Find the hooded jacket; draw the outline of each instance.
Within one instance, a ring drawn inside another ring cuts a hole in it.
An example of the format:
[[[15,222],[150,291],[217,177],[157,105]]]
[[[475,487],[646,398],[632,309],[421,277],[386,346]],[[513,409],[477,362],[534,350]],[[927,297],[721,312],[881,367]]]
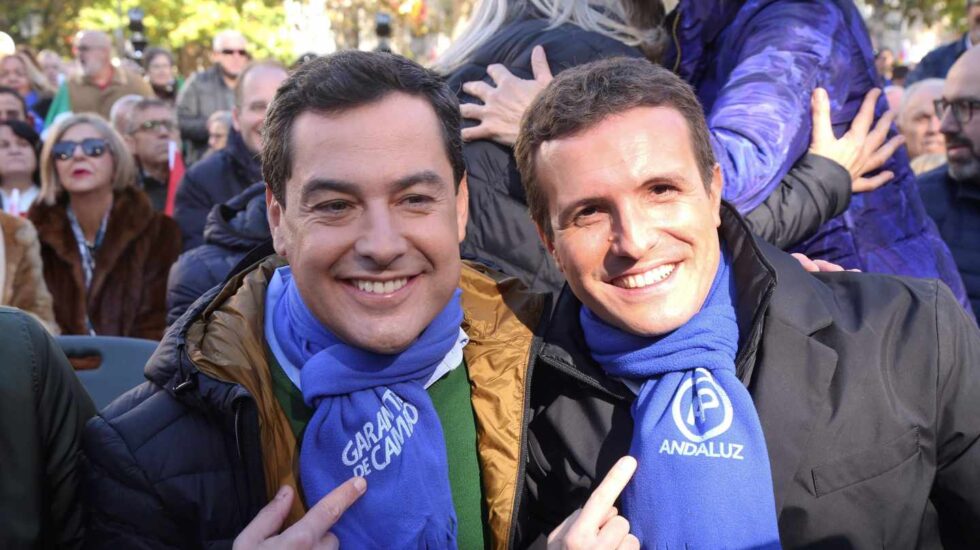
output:
[[[944,284],[931,280],[845,272],[809,274],[793,258],[752,236],[732,206],[723,202],[720,235],[731,252],[739,342],[735,363],[737,376],[747,386],[761,422],[771,466],[781,545],[786,548],[973,548],[980,546],[980,353],[980,334]],[[519,506],[522,527],[518,547],[542,538],[586,500],[617,459],[629,452],[633,429],[631,406],[636,396],[623,383],[606,375],[587,350],[579,319],[580,301],[566,288],[557,303],[532,368],[528,441],[521,454],[528,460]],[[692,460],[723,460],[695,455]]]
[[[535,291],[557,293],[565,280],[540,240],[528,213],[527,200],[511,148],[488,140],[464,143],[469,195],[469,220],[461,251],[464,257],[474,259],[521,279]],[[503,26],[491,39],[473,54],[472,59],[449,75],[448,83],[464,103],[476,100],[461,91],[463,82],[479,80],[490,81],[485,68],[494,63],[501,63],[520,78],[532,78],[530,60],[533,46],[544,46],[553,73],[592,61],[615,56],[642,57],[640,51],[611,38],[568,24],[549,29],[547,21],[529,11]],[[766,201],[750,213],[748,219],[754,230],[781,248],[791,246],[814,234],[825,221],[844,212],[850,202],[850,176],[839,164],[815,155],[805,155]]]
[[[265,183],[256,183],[224,204],[217,205],[209,212],[203,235],[205,244],[182,254],[171,269],[167,288],[167,322],[168,326],[183,314],[191,304],[211,288],[223,282],[249,251],[262,244],[271,237],[266,214]]]
[[[159,340],[165,328],[165,297],[168,272],[180,251],[180,234],[174,221],[153,209],[145,193],[132,186],[115,192],[103,243],[96,252],[94,272],[90,288],[86,292],[80,254],[67,214],[67,194],[55,206],[36,202],[28,214],[38,231],[45,280],[53,299],[55,319],[64,334],[88,334],[87,316],[97,335],[124,336]]]
[[[850,0],[750,0],[742,2],[726,0],[684,0],[666,21],[674,38],[663,63],[693,85],[705,110],[714,150],[726,180],[724,198],[745,214],[768,198],[794,163],[806,152],[811,136],[810,98],[814,87],[824,87],[829,94],[835,133],[845,133],[869,90],[882,85],[873,64],[871,43],[861,15]],[[922,206],[905,148],[900,148],[881,168],[895,173],[893,180],[874,191],[854,195],[846,212],[824,224],[818,232],[795,249],[807,255],[864,271],[943,279],[966,309],[970,308],[952,256]],[[876,105],[876,118],[888,109],[883,95]]]
[[[184,241],[184,252],[204,243],[204,230],[209,213],[212,208],[228,201],[241,193],[251,185],[262,180],[261,171],[261,163],[259,157],[248,149],[240,133],[232,129],[229,133],[227,146],[191,166],[185,173],[176,193],[174,217],[180,227]]]
[[[87,491],[90,514],[89,546],[96,548],[229,548],[232,541],[284,483],[297,487],[298,448],[288,420],[274,396],[263,330],[265,288],[270,275],[285,261],[272,255],[231,278],[223,287],[212,289],[176,321],[145,368],[147,382],[117,399],[87,425],[83,447],[88,460]],[[463,351],[470,380],[487,527],[492,548],[505,548],[514,522],[515,491],[521,471],[518,452],[523,433],[526,398],[526,366],[533,355],[534,329],[548,305],[542,297],[526,293],[515,279],[502,280],[481,268],[464,267],[462,279],[464,318],[463,327],[471,341]],[[298,498],[286,523],[292,524],[306,511]]]

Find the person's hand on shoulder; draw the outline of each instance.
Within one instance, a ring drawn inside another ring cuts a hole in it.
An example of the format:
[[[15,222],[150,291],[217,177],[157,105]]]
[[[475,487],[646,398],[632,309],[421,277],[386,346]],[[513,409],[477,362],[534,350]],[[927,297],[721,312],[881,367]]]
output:
[[[816,88],[811,95],[812,131],[809,153],[831,159],[844,167],[852,176],[852,193],[872,191],[891,180],[895,174],[890,171],[883,171],[871,177],[864,176],[881,167],[904,142],[904,137],[899,134],[886,141],[887,135],[895,116],[895,112],[891,111],[884,114],[872,128],[876,103],[881,93],[880,89],[875,88],[868,92],[849,130],[839,140],[834,134],[831,119],[830,101],[827,92],[821,88]]]
[[[494,64],[487,67],[487,72],[496,86],[480,81],[467,82],[463,84],[463,91],[479,99],[483,104],[468,103],[460,106],[461,116],[480,122],[477,126],[462,129],[463,141],[490,140],[513,147],[519,132],[521,119],[525,111],[540,92],[550,83],[553,78],[543,47],[537,45],[532,51],[531,63],[534,79],[526,80],[516,77],[502,65]]]

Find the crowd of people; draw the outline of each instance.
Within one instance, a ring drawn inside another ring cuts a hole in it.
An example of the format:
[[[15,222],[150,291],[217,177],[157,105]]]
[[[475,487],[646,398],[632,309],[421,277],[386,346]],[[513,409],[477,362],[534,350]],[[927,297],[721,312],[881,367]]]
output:
[[[4,547],[179,548],[580,548],[979,547],[980,532],[980,46],[980,1],[966,1],[967,32],[910,68],[896,66],[892,51],[875,49],[853,1],[681,1],[674,9],[638,0],[477,0],[468,25],[430,69],[392,53],[344,51],[285,64],[252,57],[251,43],[237,30],[220,31],[211,40],[211,66],[183,79],[167,49],[147,48],[139,65],[115,62],[108,33],[83,29],[72,40],[73,62],[23,46],[0,61],[0,307],[0,345],[9,355],[0,391],[0,448],[9,449],[11,467],[0,484],[0,541]],[[53,339],[58,334],[141,338],[160,342],[143,370],[147,381],[97,412]]]

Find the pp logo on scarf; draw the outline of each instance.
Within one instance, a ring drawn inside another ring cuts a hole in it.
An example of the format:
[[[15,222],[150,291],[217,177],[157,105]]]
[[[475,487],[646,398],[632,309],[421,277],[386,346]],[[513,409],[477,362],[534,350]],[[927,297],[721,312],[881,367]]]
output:
[[[696,368],[692,377],[687,378],[681,385],[673,399],[672,408],[672,415],[679,432],[692,442],[699,443],[723,434],[731,427],[734,413],[727,393],[721,388],[707,369]],[[701,435],[691,430],[698,427]]]
[[[671,410],[673,420],[678,430],[688,441],[664,440],[660,449],[661,454],[688,456],[703,456],[711,458],[722,458],[742,460],[743,445],[732,443],[717,443],[707,441],[725,433],[733,425],[734,411],[729,397],[707,369],[697,368],[679,387],[672,401]]]

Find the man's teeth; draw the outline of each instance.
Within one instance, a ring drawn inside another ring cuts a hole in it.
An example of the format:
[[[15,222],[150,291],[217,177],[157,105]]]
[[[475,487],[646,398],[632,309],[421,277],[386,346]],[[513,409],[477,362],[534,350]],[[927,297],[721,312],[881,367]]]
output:
[[[615,280],[614,284],[622,288],[632,289],[641,288],[661,282],[671,275],[677,264],[666,264],[643,273],[622,277]]]
[[[408,281],[406,277],[382,282],[380,281],[352,280],[353,284],[360,290],[364,292],[379,294],[390,294],[404,287]]]

